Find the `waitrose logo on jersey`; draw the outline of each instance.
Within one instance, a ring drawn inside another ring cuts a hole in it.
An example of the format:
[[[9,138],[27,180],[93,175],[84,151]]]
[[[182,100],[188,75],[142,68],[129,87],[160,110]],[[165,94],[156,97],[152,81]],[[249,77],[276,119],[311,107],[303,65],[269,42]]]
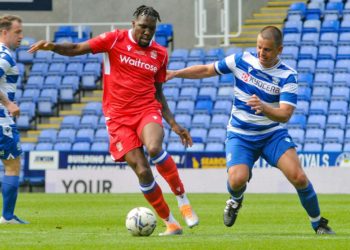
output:
[[[157,72],[157,70],[158,70],[156,66],[143,62],[139,59],[136,60],[124,55],[120,55],[120,60],[123,64],[124,63],[137,67],[152,71],[153,72]]]

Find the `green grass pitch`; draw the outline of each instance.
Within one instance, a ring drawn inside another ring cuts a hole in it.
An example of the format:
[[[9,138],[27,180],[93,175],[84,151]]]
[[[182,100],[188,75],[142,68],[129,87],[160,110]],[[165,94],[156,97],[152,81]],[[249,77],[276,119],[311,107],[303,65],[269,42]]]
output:
[[[350,249],[350,195],[319,195],[322,215],[330,220],[330,226],[338,233],[333,236],[315,235],[309,223],[308,218],[300,204],[296,194],[246,194],[244,203],[236,222],[232,228],[226,228],[222,221],[222,213],[228,194],[188,194],[192,204],[200,218],[200,225],[192,229],[186,228],[177,208],[175,197],[169,193],[165,195],[174,215],[184,227],[184,234],[180,236],[166,237],[159,237],[158,234],[166,229],[159,217],[156,231],[149,237],[132,237],[125,228],[125,218],[128,211],[137,206],[143,206],[150,207],[141,194],[62,194],[20,193],[16,213],[20,217],[29,221],[30,225],[0,225],[0,249],[120,249],[253,249],[313,249],[345,249]]]

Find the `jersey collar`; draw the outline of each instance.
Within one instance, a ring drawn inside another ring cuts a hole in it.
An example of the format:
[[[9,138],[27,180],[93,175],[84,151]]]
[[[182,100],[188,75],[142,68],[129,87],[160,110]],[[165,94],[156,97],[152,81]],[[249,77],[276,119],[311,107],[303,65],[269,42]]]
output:
[[[129,29],[128,32],[128,36],[131,41],[136,44],[138,43],[134,40],[134,39],[132,35],[132,29]],[[149,45],[148,46],[149,48],[152,44],[153,40],[151,40]]]

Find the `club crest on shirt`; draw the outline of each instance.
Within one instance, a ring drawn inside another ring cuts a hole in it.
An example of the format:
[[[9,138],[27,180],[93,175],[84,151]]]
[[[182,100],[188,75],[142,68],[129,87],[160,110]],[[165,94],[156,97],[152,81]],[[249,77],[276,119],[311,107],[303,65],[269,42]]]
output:
[[[151,58],[156,59],[157,59],[157,51],[153,50],[150,52],[150,54]]]
[[[248,72],[250,73],[253,69],[250,65],[248,68]]]
[[[127,45],[127,49],[129,52],[132,48],[132,46],[131,45]]]
[[[103,39],[106,38],[106,33],[102,33],[101,35],[100,33],[100,37]]]
[[[276,77],[272,77],[272,83],[276,85],[278,85],[280,81],[280,79]]]

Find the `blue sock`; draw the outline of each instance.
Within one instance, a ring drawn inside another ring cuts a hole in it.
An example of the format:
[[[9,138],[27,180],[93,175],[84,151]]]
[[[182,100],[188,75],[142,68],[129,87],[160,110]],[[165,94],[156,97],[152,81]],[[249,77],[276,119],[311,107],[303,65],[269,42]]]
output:
[[[318,201],[317,196],[315,192],[311,183],[310,181],[308,185],[305,189],[297,189],[300,201],[301,201],[302,205],[307,212],[311,220],[312,227],[315,229],[319,225],[320,215],[320,210]]]
[[[237,191],[232,190],[229,184],[229,182],[227,182],[227,189],[229,193],[230,193],[233,200],[238,202],[241,203],[243,199],[243,195],[246,189],[246,185],[239,190]]]
[[[2,214],[5,219],[8,220],[12,219],[14,215],[14,211],[16,203],[18,191],[19,183],[19,176],[8,176],[4,175],[3,177],[2,184],[3,208]]]

